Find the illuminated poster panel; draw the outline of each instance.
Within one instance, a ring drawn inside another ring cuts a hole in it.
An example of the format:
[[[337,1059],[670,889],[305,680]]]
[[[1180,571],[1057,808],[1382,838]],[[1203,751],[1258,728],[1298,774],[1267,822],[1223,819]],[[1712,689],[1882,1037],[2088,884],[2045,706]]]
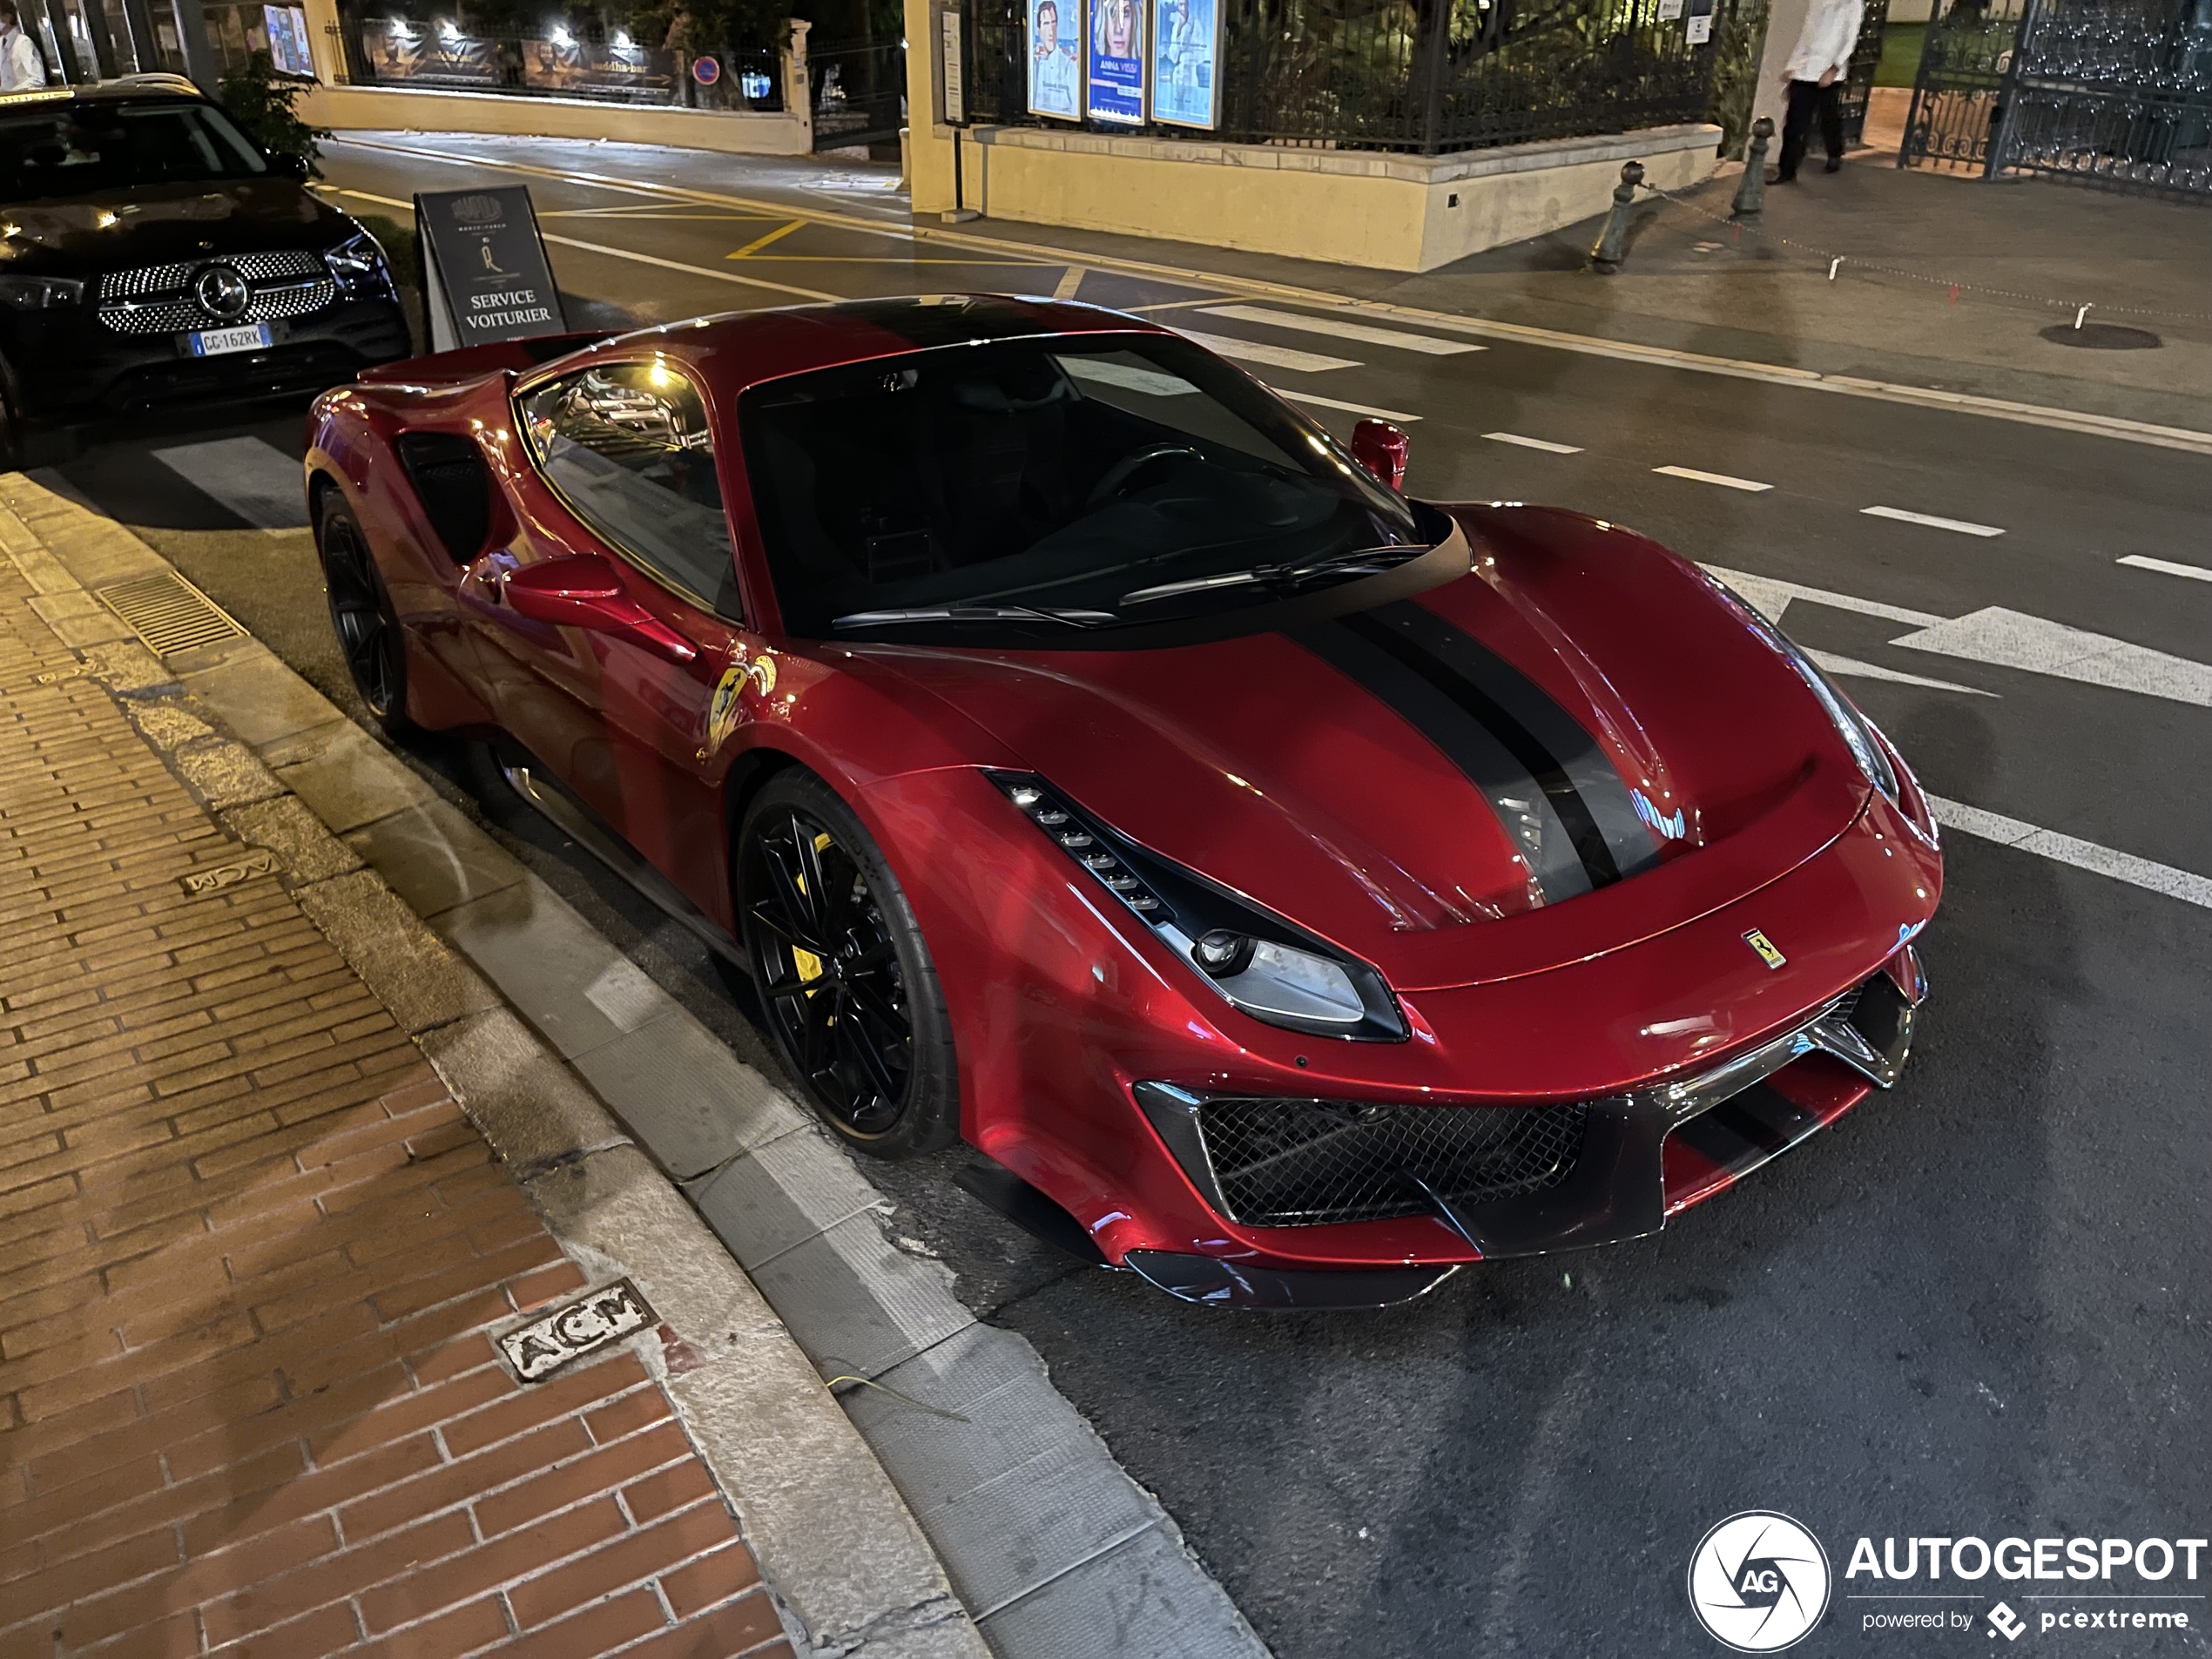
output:
[[[1143,125],[1147,118],[1143,0],[1089,0],[1090,16],[1088,34],[1087,114],[1095,121],[1136,126]]]
[[[1028,110],[1033,114],[1071,121],[1082,119],[1081,71],[1076,44],[1082,35],[1082,0],[1065,0],[1068,15],[1063,21],[1061,0],[1027,0]]]
[[[1219,0],[1153,0],[1154,63],[1151,111],[1156,121],[1210,130],[1217,126],[1219,118],[1219,64],[1221,53],[1221,12]]]

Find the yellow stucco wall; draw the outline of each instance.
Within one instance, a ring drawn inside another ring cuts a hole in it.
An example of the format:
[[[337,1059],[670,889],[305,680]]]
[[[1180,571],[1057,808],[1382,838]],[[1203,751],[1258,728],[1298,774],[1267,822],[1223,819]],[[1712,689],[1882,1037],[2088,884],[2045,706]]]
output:
[[[731,153],[802,155],[811,149],[811,130],[803,114],[715,111],[587,101],[348,85],[316,86],[301,101],[299,112],[311,124],[340,131],[408,129],[495,135],[587,138],[677,146]]]

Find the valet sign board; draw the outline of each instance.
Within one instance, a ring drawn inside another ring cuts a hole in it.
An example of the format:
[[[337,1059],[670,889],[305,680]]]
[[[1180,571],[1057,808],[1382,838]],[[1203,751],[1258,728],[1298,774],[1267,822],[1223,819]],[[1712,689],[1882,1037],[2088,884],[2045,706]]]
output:
[[[567,332],[567,325],[526,186],[509,186],[415,195],[416,226],[424,262],[424,296],[434,352]]]

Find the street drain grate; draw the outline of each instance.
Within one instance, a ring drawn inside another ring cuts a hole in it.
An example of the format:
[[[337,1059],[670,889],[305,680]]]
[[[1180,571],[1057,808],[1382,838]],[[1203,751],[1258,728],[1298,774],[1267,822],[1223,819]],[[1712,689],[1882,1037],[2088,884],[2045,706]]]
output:
[[[2163,346],[2161,337],[2150,330],[2126,326],[2092,322],[2079,327],[2067,323],[2058,323],[2038,331],[2041,338],[2054,344],[2084,349],[2109,350],[2156,349]]]
[[[100,590],[98,596],[158,655],[161,656],[229,638],[245,637],[246,631],[190,582],[172,571],[119,583]]]

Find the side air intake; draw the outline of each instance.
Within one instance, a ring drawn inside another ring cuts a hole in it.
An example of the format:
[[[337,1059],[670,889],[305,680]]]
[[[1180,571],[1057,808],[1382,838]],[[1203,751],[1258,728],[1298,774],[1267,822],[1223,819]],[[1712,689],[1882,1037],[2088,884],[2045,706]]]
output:
[[[457,566],[467,566],[481,554],[489,532],[492,506],[492,482],[480,450],[475,441],[462,435],[425,431],[401,433],[395,445],[401,465],[445,550]]]

